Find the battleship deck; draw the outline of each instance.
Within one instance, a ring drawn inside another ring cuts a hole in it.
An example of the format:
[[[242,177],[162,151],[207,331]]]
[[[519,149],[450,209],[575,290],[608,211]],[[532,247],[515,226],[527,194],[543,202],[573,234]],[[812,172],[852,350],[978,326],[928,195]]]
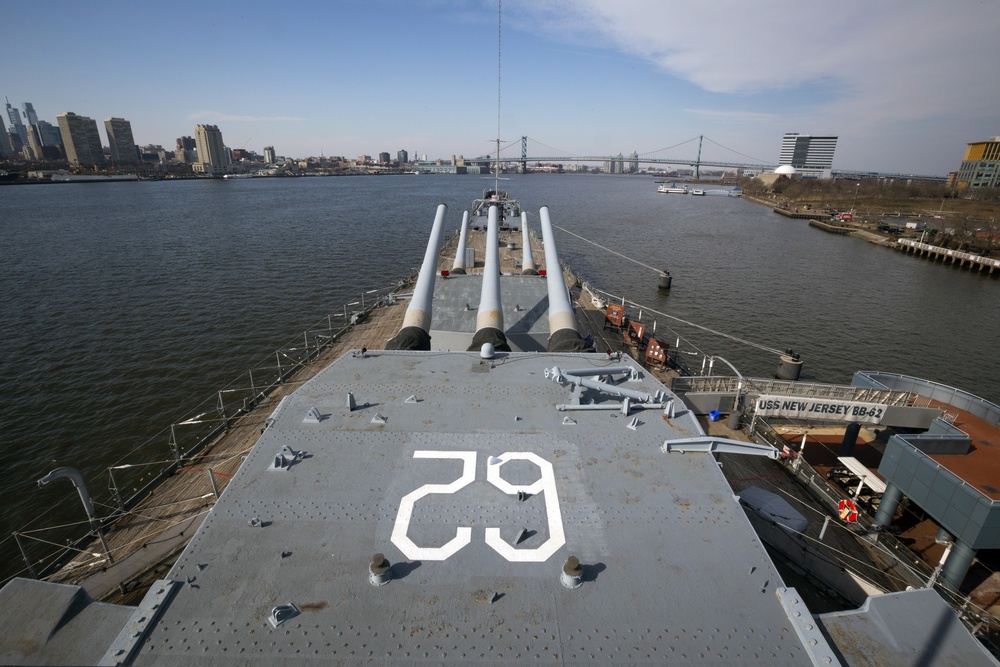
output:
[[[353,326],[311,362],[301,368],[254,409],[234,420],[227,429],[194,458],[190,459],[135,507],[109,525],[103,534],[116,563],[110,565],[96,540],[45,579],[55,582],[80,584],[93,598],[127,602],[137,600],[152,580],[152,570],[161,571],[188,541],[216,501],[216,492],[222,493],[263,430],[270,414],[281,400],[349,350],[362,348],[379,349],[399,330],[406,308],[405,298],[383,306]],[[501,264],[505,275],[520,271],[520,233],[515,230],[501,232]],[[481,270],[486,234],[472,232],[467,245],[475,250],[476,267],[468,267],[470,274]],[[581,331],[599,331],[603,313],[579,311]],[[440,253],[439,270],[451,269],[457,243],[456,237],[445,243]],[[544,267],[544,254],[537,238],[533,238],[532,250],[536,266]],[[610,349],[621,349],[620,341],[605,340]],[[516,251],[506,247],[508,242],[516,244]]]

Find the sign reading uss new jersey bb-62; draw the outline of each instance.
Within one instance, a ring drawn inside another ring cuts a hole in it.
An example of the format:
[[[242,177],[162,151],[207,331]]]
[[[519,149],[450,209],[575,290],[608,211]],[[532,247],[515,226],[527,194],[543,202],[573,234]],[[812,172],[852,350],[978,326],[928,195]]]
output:
[[[887,405],[862,402],[831,399],[803,398],[794,398],[783,396],[761,395],[756,402],[756,415],[767,417],[781,417],[805,419],[818,419],[879,424],[885,415]]]

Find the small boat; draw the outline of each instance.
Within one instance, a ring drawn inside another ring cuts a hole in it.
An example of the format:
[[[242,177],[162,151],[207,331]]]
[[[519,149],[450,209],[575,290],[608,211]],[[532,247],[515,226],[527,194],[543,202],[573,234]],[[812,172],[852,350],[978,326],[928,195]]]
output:
[[[698,196],[704,196],[706,192],[702,189],[693,189],[690,193],[691,195]]]
[[[658,193],[679,194],[686,194],[689,192],[687,186],[679,186],[675,184],[661,184],[657,189]]]

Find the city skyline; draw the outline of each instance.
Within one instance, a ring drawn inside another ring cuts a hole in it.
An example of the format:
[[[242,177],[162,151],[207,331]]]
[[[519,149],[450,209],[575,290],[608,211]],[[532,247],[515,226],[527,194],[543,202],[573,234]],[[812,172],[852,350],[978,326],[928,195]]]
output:
[[[589,155],[644,154],[702,135],[741,154],[776,164],[784,133],[839,136],[834,170],[863,170],[944,175],[959,168],[966,144],[999,135],[997,59],[1000,6],[966,0],[947,4],[848,1],[821,8],[783,0],[759,6],[720,0],[707,9],[636,0],[615,3],[507,0],[504,4],[501,138],[510,143],[522,135],[557,154]],[[153,5],[112,2],[99,6],[57,1],[42,39],[31,31],[15,30],[6,40],[1,93],[19,110],[28,101],[45,122],[68,110],[90,118],[128,118],[137,145],[160,144],[170,151],[178,137],[191,135],[196,124],[219,125],[230,147],[262,152],[265,145],[289,157],[409,152],[439,159],[463,154],[467,159],[493,151],[497,124],[496,3],[477,0],[420,0],[410,3],[343,1],[277,7],[263,3]],[[117,39],[91,42],[83,52],[74,37],[88,25]],[[4,9],[12,25],[33,21],[30,5],[19,3]],[[109,67],[68,67],[90,58]],[[13,61],[18,53],[31,53],[30,68]],[[205,43],[225,45],[211,54],[204,53]],[[505,159],[519,156],[519,145],[504,152]]]

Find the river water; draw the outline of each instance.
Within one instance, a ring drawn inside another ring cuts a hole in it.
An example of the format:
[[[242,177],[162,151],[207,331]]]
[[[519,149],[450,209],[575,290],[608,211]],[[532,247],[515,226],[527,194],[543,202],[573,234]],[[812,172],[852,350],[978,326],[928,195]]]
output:
[[[458,229],[462,211],[490,183],[473,176],[384,177],[214,180],[0,187],[0,229],[4,249],[0,280],[0,425],[0,578],[24,567],[11,534],[73,491],[62,481],[38,490],[36,480],[57,466],[76,466],[86,474],[100,514],[108,512],[107,468],[282,345],[368,290],[383,288],[419,264],[437,203],[448,203],[447,231]],[[659,292],[656,273],[557,230],[560,257],[601,288],[661,312],[771,348],[796,350],[805,361],[803,379],[847,383],[855,370],[883,370],[932,379],[1000,402],[1000,360],[993,339],[1000,326],[1000,281],[929,262],[853,239],[830,235],[737,197],[661,195],[649,178],[582,175],[514,177],[503,185],[524,204],[536,232],[539,206],[549,205],[553,224],[673,275],[672,290]],[[703,350],[726,358],[746,375],[771,376],[778,364],[775,354],[682,325],[646,311],[642,320],[673,328]],[[79,503],[46,515],[41,522],[79,521]]]

